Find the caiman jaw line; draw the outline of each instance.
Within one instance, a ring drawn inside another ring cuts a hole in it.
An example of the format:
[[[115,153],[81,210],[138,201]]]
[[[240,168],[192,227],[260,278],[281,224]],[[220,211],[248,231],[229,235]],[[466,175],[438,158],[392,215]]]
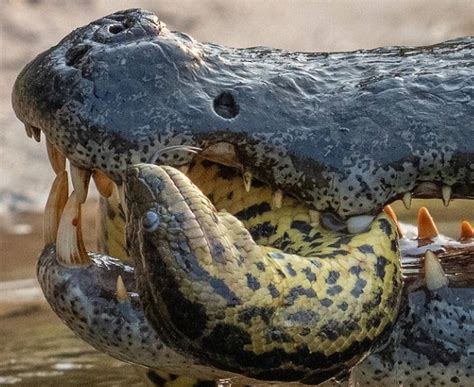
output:
[[[46,204],[44,218],[44,245],[55,243],[57,247],[57,255],[60,263],[69,266],[83,266],[91,263],[83,241],[81,223],[81,207],[86,199],[91,178],[93,179],[98,191],[105,199],[114,195],[118,196],[121,202],[124,202],[122,185],[118,186],[100,170],[89,171],[70,165],[72,178],[73,192],[68,196],[68,174],[66,170],[66,159],[56,147],[46,140],[48,156],[53,170],[56,175]],[[423,207],[418,214],[418,246],[422,247],[431,243],[439,234],[435,224],[427,209]],[[349,218],[344,226],[349,233],[357,234],[368,229],[374,217],[370,215],[361,215]],[[474,228],[465,220],[461,225],[460,241],[470,242],[474,235]],[[252,173],[242,167],[238,167],[242,172],[242,183],[247,193],[251,189],[253,177]],[[208,158],[221,161],[223,164],[236,166],[235,162],[227,157],[220,157],[219,152],[214,151],[203,154]],[[327,214],[311,210],[309,212],[312,222],[324,224],[324,218]],[[403,237],[402,229],[394,212],[388,204],[384,210],[393,220],[397,226],[400,237]],[[276,190],[273,195],[272,207],[279,208],[283,199],[283,194],[282,190]],[[186,175],[190,167],[188,163],[177,168]],[[449,206],[449,190],[445,190],[443,202]],[[123,281],[118,286],[117,292],[124,295]],[[406,207],[408,198],[410,193],[405,193],[403,201]],[[435,269],[427,269],[426,273],[437,273]],[[425,259],[426,263],[433,262],[433,259]],[[330,223],[327,228],[332,228]],[[38,140],[41,135],[37,135]]]
[[[87,171],[70,164],[70,168],[73,191],[65,204],[64,198],[67,193],[67,183],[66,160],[59,149],[46,139],[47,151],[52,168],[57,176],[52,188],[50,198],[46,207],[45,216],[45,242],[52,242],[55,230],[59,229],[57,242],[58,246],[58,253],[64,263],[79,264],[88,262],[87,254],[83,245],[80,218],[80,209],[87,197],[90,180],[93,179],[98,191],[103,197],[108,198],[116,192],[120,197],[122,190],[100,170]],[[359,215],[348,218],[343,224],[339,219],[334,223],[333,219],[338,219],[336,215],[311,210],[310,215],[313,222],[320,223],[329,229],[339,230],[345,229],[353,235],[367,230],[374,218],[372,215]],[[248,193],[252,185],[253,176],[252,172],[236,162],[229,154],[229,149],[222,146],[205,149],[199,156],[238,168],[242,173],[242,183]],[[284,194],[282,190],[276,189],[273,195],[272,206],[277,209],[281,207]],[[448,206],[450,201],[450,190],[446,188],[443,192],[443,202]],[[407,192],[403,197],[403,204],[409,209],[411,202],[411,194]],[[189,164],[184,164],[177,168],[186,175],[189,169]],[[183,149],[189,151],[187,147],[177,147],[173,150]],[[61,212],[63,216],[60,223],[58,216]],[[66,205],[66,212],[61,210]],[[424,189],[422,184],[418,191]],[[49,202],[54,201],[54,205]]]
[[[81,265],[90,263],[83,241],[81,226],[81,206],[86,200],[91,178],[93,179],[98,191],[103,197],[108,198],[115,192],[120,195],[122,190],[100,170],[88,171],[70,164],[70,169],[73,191],[67,199],[68,185],[68,175],[66,171],[66,159],[55,145],[46,140],[48,156],[53,170],[56,174],[45,211],[45,221],[44,230],[46,243],[56,242],[59,260],[64,264],[75,265]],[[356,234],[367,230],[374,218],[371,214],[349,217],[344,227],[349,233]],[[203,157],[214,160],[218,160],[226,165],[236,165],[236,163],[228,157],[222,157],[218,149],[214,147],[211,151],[203,152]],[[252,173],[241,166],[242,172],[242,182],[247,192],[250,190],[253,178]],[[281,207],[284,194],[282,190],[278,189],[273,193],[272,207],[276,209]],[[310,214],[313,221],[318,222],[322,215],[313,209]],[[186,173],[189,168],[188,164],[178,167],[181,171]],[[330,222],[327,228],[331,228]]]

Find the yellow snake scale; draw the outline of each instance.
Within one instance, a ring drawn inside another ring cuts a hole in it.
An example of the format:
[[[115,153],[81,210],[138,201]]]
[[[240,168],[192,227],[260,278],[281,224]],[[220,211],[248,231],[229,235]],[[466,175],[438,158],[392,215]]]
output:
[[[317,382],[330,372],[340,369],[341,375],[362,359],[360,349],[369,349],[397,318],[402,285],[396,228],[385,214],[377,216],[367,232],[355,235],[325,230],[306,207],[289,197],[284,197],[280,208],[272,208],[272,189],[264,184],[255,180],[249,192],[245,190],[241,175],[236,169],[204,161],[194,162],[187,175],[199,187],[198,191],[183,173],[169,167],[145,167],[145,171],[159,176],[165,183],[160,196],[168,215],[178,210],[183,215],[179,226],[187,237],[188,247],[204,275],[193,280],[182,271],[176,259],[176,244],[171,242],[166,230],[177,225],[166,225],[166,216],[162,217],[154,245],[140,246],[137,251],[161,249],[160,259],[175,273],[176,293],[190,305],[199,304],[205,309],[206,321],[177,322],[186,319],[186,311],[168,311],[172,304],[179,305],[178,299],[164,300],[159,310],[159,324],[174,324],[170,331],[179,331],[180,345],[193,354],[205,353],[210,365],[262,379],[278,377],[282,380],[314,370],[314,377],[303,382]],[[102,202],[99,250],[116,257],[128,258],[123,241],[125,222],[117,201]],[[252,362],[268,362],[269,375],[252,373]],[[149,205],[131,204],[138,211],[145,211]],[[218,253],[210,244],[218,240]],[[141,226],[132,224],[132,235]]]

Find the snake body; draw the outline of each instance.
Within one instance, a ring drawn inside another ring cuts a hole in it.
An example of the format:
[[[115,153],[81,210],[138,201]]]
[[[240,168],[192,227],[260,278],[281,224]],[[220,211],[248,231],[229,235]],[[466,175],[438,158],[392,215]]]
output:
[[[128,175],[125,193],[129,215],[127,238],[137,266],[139,282],[147,317],[166,343],[178,350],[188,352],[211,366],[263,380],[298,381],[309,384],[318,384],[332,377],[341,378],[374,347],[377,338],[392,325],[397,315],[402,287],[396,229],[386,216],[379,216],[367,232],[356,235],[326,232],[311,222],[308,211],[287,198],[280,209],[271,209],[271,190],[263,186],[246,193],[239,176],[231,171],[210,166],[193,168],[190,174],[219,207],[229,205],[226,211],[219,212],[204,194],[185,176],[173,168],[142,165],[131,169]],[[234,195],[240,197],[230,203],[229,197]]]

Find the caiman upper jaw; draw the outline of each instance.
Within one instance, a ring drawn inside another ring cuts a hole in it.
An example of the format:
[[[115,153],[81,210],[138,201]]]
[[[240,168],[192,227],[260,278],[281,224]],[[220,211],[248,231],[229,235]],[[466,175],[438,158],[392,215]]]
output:
[[[205,149],[218,143],[230,144],[235,149],[237,161],[258,178],[321,211],[332,211],[343,217],[380,211],[384,205],[408,192],[417,194],[417,187],[426,182],[433,182],[437,185],[436,196],[442,197],[443,186],[451,187],[451,198],[471,196],[474,191],[474,129],[472,125],[472,38],[468,37],[428,47],[379,49],[349,53],[319,54],[290,53],[268,49],[234,49],[199,43],[185,34],[170,32],[151,12],[135,9],[115,13],[74,31],[57,45],[39,56],[22,71],[13,90],[13,104],[16,114],[25,124],[29,133],[37,138],[40,129],[77,168],[100,170],[119,183],[127,165],[146,161],[159,149],[172,145],[198,146]],[[161,161],[169,165],[181,165],[190,162],[189,154],[172,152]]]

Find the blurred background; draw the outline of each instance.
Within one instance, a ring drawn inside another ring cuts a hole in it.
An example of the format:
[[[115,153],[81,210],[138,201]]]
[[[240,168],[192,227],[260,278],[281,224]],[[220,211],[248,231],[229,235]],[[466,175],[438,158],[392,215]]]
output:
[[[378,1],[241,0],[237,1],[215,0],[134,1],[118,0],[0,0],[0,264],[0,349],[0,384],[32,385],[89,383],[109,385],[139,385],[140,381],[130,367],[96,353],[92,348],[74,338],[52,313],[43,301],[35,279],[35,260],[42,247],[41,214],[53,177],[46,154],[44,140],[40,145],[27,137],[22,124],[16,119],[11,107],[10,94],[15,78],[26,63],[56,43],[73,29],[120,9],[142,7],[154,12],[173,30],[181,30],[199,40],[237,47],[264,45],[299,51],[340,51],[391,45],[424,45],[474,33],[474,1],[438,1],[434,0]],[[473,206],[460,201],[445,209],[437,203],[430,204],[441,230],[456,236],[461,217],[473,220]],[[93,246],[94,202],[87,205],[84,229],[88,230],[86,244]],[[416,207],[410,212],[397,207],[403,220],[414,216]]]

